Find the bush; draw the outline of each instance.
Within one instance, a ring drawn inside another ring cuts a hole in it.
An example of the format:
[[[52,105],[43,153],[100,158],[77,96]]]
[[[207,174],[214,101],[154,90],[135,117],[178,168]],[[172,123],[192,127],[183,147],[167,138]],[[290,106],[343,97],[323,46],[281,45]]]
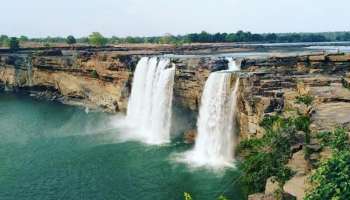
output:
[[[296,133],[298,131],[302,131],[309,132],[310,119],[306,116],[301,116],[294,118],[284,118],[278,114],[273,116],[266,116],[260,124],[266,131],[265,135],[261,138],[255,138],[242,141],[237,147],[237,151],[245,158],[240,166],[240,167],[244,174],[242,181],[246,186],[248,194],[254,193],[263,192],[265,188],[266,181],[269,177],[276,176],[278,183],[284,184],[294,173],[285,165],[292,155],[291,146],[297,142]]]
[[[310,132],[309,131],[309,127],[311,123],[310,117],[306,116],[299,116],[297,117],[293,119],[292,118],[293,122],[293,123],[296,127],[296,129],[300,131],[304,131],[306,133]]]
[[[322,163],[319,168],[317,168],[311,176],[310,181],[312,186],[310,191],[308,191],[305,200],[316,200],[323,199],[346,200],[350,199],[350,152],[349,137],[346,131],[342,128],[338,128],[331,132],[321,132],[318,137],[321,141],[322,146],[326,146],[332,149],[333,153],[332,157],[328,160]]]
[[[311,105],[314,99],[312,96],[308,95],[304,95],[296,97],[296,103],[300,104],[304,104],[309,106],[310,105]]]
[[[321,166],[314,172],[310,178],[310,183],[311,181],[312,186],[311,190],[306,194],[305,200],[319,200],[323,199],[338,200],[350,200],[350,154],[349,150],[339,152],[338,154],[332,156],[332,158],[325,162],[321,164]]]
[[[349,137],[345,129],[341,128],[337,128],[332,132],[322,132],[317,136],[321,141],[322,146],[327,146],[331,148],[332,150],[337,151],[342,151],[348,149],[350,149],[349,142]]]
[[[91,76],[94,78],[98,78],[99,76],[96,70],[92,70],[94,71],[91,71]]]
[[[93,32],[89,37],[88,39],[90,44],[92,45],[99,46],[105,46],[107,44],[108,40],[107,38],[103,37],[100,33],[96,32]]]

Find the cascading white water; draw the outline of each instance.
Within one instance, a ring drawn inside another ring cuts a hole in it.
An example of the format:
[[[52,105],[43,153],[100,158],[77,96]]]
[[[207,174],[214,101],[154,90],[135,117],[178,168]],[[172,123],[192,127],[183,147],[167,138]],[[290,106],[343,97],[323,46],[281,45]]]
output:
[[[175,71],[175,66],[168,68],[170,60],[166,58],[162,58],[158,59],[157,57],[148,58],[144,57],[138,63],[134,74],[132,90],[128,105],[127,118],[127,122],[135,128],[137,133],[146,143],[157,144],[168,143],[170,140],[171,110],[172,106],[173,88]]]
[[[236,59],[235,61],[232,57],[227,57],[226,59],[228,62],[228,70],[231,71],[238,71],[240,70],[240,66],[236,63]]]
[[[235,123],[234,119],[236,104],[237,93],[239,85],[239,79],[237,79],[233,90],[232,87],[231,78],[232,74],[225,72],[215,72],[211,74],[206,82],[202,97],[198,120],[197,122],[198,134],[194,149],[186,154],[186,160],[191,162],[192,164],[200,166],[223,167],[232,165],[233,157]]]

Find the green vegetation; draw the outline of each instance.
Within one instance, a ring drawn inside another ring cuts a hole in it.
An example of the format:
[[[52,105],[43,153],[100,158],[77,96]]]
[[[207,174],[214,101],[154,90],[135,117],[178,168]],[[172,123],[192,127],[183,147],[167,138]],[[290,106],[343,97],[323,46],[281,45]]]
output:
[[[292,118],[284,118],[278,114],[273,116],[268,116],[264,118],[260,125],[264,128],[266,132],[262,138],[255,138],[242,141],[237,149],[240,154],[244,156],[244,160],[240,167],[243,173],[242,180],[243,184],[246,185],[247,191],[248,194],[260,192],[263,192],[265,188],[266,180],[271,177],[276,177],[276,179],[282,186],[294,173],[287,167],[285,165],[292,155],[291,146],[298,141],[298,136],[296,133],[299,131],[309,132],[310,119],[306,116],[300,116]]]
[[[334,151],[339,151],[348,150],[350,149],[349,142],[349,137],[347,132],[342,128],[338,128],[331,132],[322,132],[317,136],[319,140],[320,140],[323,147],[329,147]]]
[[[346,200],[350,199],[350,152],[349,137],[346,131],[342,128],[338,128],[332,132],[326,132],[320,133],[318,137],[321,141],[322,145],[332,148],[333,153],[332,157],[328,160],[324,161],[314,172],[311,176],[310,179],[312,186],[311,190],[306,194],[305,200],[316,200],[323,199],[342,200]]]
[[[185,192],[184,195],[184,199],[187,200],[193,200],[193,199],[189,193]],[[219,196],[217,200],[228,200],[226,197],[222,196],[220,196],[220,198]]]
[[[67,44],[72,45],[76,43],[76,40],[74,36],[71,35],[67,37],[66,40]]]
[[[9,38],[7,35],[1,35],[0,38],[0,46],[2,47],[7,46],[7,45]]]
[[[314,99],[312,96],[308,95],[304,95],[296,97],[296,103],[300,104],[304,104],[308,106],[310,106],[312,103]]]
[[[11,50],[15,51],[19,49],[20,48],[18,39],[15,37],[11,37],[8,41],[7,45]]]
[[[94,78],[98,78],[99,76],[96,70],[92,70],[94,71],[91,71],[91,76]]]
[[[114,36],[107,38],[103,37],[100,33],[96,32],[92,33],[89,37],[76,38],[76,42],[85,44],[87,43],[98,46],[102,46],[108,44],[135,43],[171,44],[178,46],[187,43],[217,43],[240,42],[270,43],[304,42],[321,42],[350,41],[350,32],[336,32],[314,33],[272,33],[258,34],[249,32],[241,31],[234,33],[210,33],[203,31],[199,33],[192,33],[184,35],[176,35],[166,34],[162,36],[146,37],[132,37],[130,36],[122,38]],[[66,43],[68,38],[60,37],[33,38],[29,38],[25,36],[22,36],[18,39],[22,42],[31,41],[29,42],[48,43]],[[4,46],[9,37],[3,34],[0,38],[0,45]]]
[[[25,42],[29,41],[29,38],[27,36],[23,36],[23,35],[19,37],[19,41],[21,42]]]
[[[89,36],[88,41],[89,39],[89,44],[97,46],[104,46],[108,43],[108,39],[106,38],[101,34],[97,32],[94,32],[90,35]]]
[[[350,89],[350,84],[347,80],[343,78],[342,80],[342,84],[344,88]]]

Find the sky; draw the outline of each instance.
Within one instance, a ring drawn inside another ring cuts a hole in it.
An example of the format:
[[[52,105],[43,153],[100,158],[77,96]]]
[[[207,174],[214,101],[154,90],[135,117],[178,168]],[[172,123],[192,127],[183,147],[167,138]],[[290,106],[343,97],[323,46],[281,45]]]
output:
[[[99,32],[106,36],[157,36],[169,33],[176,35],[194,32],[206,31],[211,33],[222,32],[235,32],[239,30],[250,31],[256,33],[281,32],[314,32],[337,31],[350,31],[350,0],[344,0],[2,0],[0,15],[0,33],[12,36],[26,35],[30,37],[62,36],[73,35],[79,37],[88,35],[92,32]]]

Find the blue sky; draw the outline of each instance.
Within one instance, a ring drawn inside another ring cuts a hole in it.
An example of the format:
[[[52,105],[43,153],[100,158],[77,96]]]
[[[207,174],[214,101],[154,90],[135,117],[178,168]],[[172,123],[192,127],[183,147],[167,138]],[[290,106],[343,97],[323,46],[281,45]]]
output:
[[[350,0],[2,0],[0,15],[0,34],[4,34],[17,36],[24,34],[32,37],[45,36],[66,36],[72,34],[76,36],[84,36],[94,31],[98,31],[107,36],[115,35],[120,36],[139,36],[162,35],[166,33],[180,34],[205,30],[209,32],[234,32],[238,30],[243,30],[255,32],[310,32],[333,31],[350,31],[350,14],[348,10],[350,6]]]

